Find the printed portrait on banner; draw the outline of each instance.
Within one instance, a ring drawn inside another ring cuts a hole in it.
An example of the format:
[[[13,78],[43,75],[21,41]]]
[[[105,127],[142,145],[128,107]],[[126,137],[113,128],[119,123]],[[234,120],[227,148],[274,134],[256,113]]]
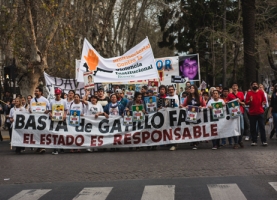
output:
[[[93,73],[94,72],[85,72],[84,75],[84,88],[87,89],[94,88]]]
[[[190,54],[192,55],[180,56],[179,59],[179,75],[185,77],[186,77],[191,81],[199,81],[200,79],[200,70],[199,55],[197,54]]]

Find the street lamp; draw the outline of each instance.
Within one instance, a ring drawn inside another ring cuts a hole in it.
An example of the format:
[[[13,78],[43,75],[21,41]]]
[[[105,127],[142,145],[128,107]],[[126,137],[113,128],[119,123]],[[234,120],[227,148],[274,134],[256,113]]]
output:
[[[208,63],[210,55],[210,53],[209,52],[205,52],[205,58],[204,56],[206,63],[206,81],[208,87]]]

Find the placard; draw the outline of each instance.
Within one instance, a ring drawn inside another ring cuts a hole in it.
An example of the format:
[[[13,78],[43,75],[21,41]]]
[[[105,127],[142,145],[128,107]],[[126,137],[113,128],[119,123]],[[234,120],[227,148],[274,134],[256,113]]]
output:
[[[52,107],[52,116],[51,120],[54,121],[63,121],[64,111],[64,105],[62,104],[53,104]]]
[[[32,110],[30,110],[34,113],[44,113],[46,110],[46,102],[32,102],[31,106]]]
[[[155,96],[151,96],[149,97],[145,97],[144,99],[146,107],[146,112],[148,113],[152,113],[157,111],[157,98]]]
[[[240,106],[238,100],[236,99],[227,103],[227,107],[229,111],[230,115],[231,118],[235,118],[240,116],[241,114]]]
[[[80,124],[80,118],[81,112],[78,110],[70,110],[69,115],[69,120],[68,124],[72,126],[79,126]]]
[[[212,108],[212,113],[213,119],[217,119],[222,118],[224,117],[224,113],[223,106],[222,102],[215,102],[217,103],[213,103],[210,105],[214,108]]]
[[[144,121],[144,119],[143,106],[141,105],[133,105],[132,107],[132,111],[133,121],[136,122],[140,121]]]
[[[133,111],[127,110],[124,111],[123,121],[123,125],[128,126],[132,126],[133,125],[133,121],[132,112]]]
[[[187,112],[186,121],[189,122],[197,123],[197,116],[199,111],[199,107],[195,106],[190,106],[190,104],[187,108]]]

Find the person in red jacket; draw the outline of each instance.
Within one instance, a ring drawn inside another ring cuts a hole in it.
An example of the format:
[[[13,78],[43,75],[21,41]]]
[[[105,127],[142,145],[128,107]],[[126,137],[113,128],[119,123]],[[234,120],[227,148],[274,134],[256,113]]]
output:
[[[234,139],[234,147],[232,148],[236,149],[240,147],[239,146],[243,148],[244,146],[242,140],[242,139],[244,132],[244,120],[243,116],[244,112],[244,108],[243,106],[245,105],[244,100],[244,96],[243,92],[238,91],[238,85],[237,83],[233,83],[232,86],[232,92],[228,94],[227,99],[228,102],[233,100],[237,99],[239,104],[240,104],[240,112],[241,110],[240,119],[240,124],[241,134],[238,138],[237,136],[233,137]]]
[[[251,146],[256,146],[257,144],[257,137],[258,133],[257,132],[256,125],[258,122],[258,126],[260,131],[261,137],[261,141],[263,146],[267,146],[268,144],[267,145],[265,130],[264,117],[263,113],[264,113],[263,105],[267,104],[266,103],[264,92],[260,90],[258,90],[258,83],[254,80],[251,84],[252,90],[247,92],[245,103],[250,106],[249,107],[249,114],[250,126],[250,130],[252,138],[252,142]]]

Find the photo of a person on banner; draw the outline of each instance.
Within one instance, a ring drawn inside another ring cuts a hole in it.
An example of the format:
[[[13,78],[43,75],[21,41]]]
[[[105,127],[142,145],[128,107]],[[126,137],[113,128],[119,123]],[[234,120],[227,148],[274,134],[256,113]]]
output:
[[[192,56],[184,56],[179,58],[179,75],[185,77],[190,78],[188,79],[192,81],[195,80],[199,80],[199,71],[198,56],[196,55]]]

